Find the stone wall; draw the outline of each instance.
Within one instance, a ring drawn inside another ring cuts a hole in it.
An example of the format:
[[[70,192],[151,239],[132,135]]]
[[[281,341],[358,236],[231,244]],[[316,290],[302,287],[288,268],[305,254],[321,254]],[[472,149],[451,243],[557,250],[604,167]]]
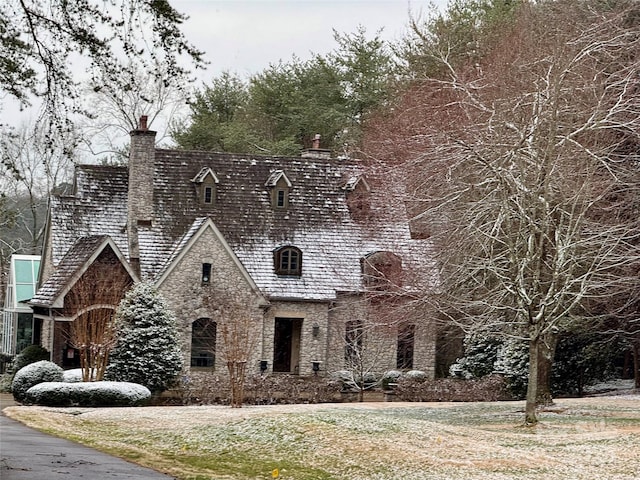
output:
[[[184,353],[185,365],[190,365],[191,335],[192,322],[200,318],[210,318],[219,323],[216,347],[216,371],[226,375],[226,363],[220,320],[221,315],[230,315],[236,317],[233,321],[242,322],[251,327],[252,334],[250,341],[251,356],[248,364],[258,367],[262,349],[263,308],[259,297],[243,273],[236,260],[220,240],[211,228],[206,228],[184,252],[165,279],[159,286],[159,290],[167,300],[170,307],[176,314],[182,339],[181,347]],[[210,263],[212,267],[209,284],[202,283],[202,263]]]
[[[159,288],[178,318],[186,366],[190,361],[191,333],[192,323],[199,318],[210,318],[221,323],[220,315],[235,315],[226,304],[239,304],[246,307],[239,316],[241,320],[250,317],[251,341],[251,352],[246,370],[250,374],[260,372],[260,361],[267,361],[267,373],[273,373],[277,319],[294,319],[290,370],[281,372],[308,376],[317,374],[313,369],[314,361],[320,368],[318,375],[326,375],[345,368],[345,335],[346,321],[361,319],[365,326],[363,367],[373,372],[380,373],[397,368],[398,324],[403,320],[408,322],[407,313],[396,306],[383,308],[379,305],[373,306],[360,295],[339,295],[335,302],[300,302],[272,300],[268,303],[259,295],[237,260],[212,228],[206,227],[187,247]],[[425,370],[429,376],[434,377],[435,335],[433,324],[429,319],[415,318],[412,322],[416,325],[414,347],[414,369]],[[226,375],[225,346],[219,329],[216,344],[216,374]],[[202,284],[202,263],[212,264],[210,284]]]

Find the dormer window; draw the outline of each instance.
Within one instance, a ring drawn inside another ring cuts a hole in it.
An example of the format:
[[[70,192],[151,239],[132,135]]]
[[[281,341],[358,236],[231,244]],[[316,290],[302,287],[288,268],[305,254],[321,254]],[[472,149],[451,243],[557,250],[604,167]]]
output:
[[[286,209],[289,204],[289,193],[292,185],[283,170],[276,170],[271,173],[264,185],[270,190],[271,204],[274,209]]]
[[[200,171],[191,181],[195,184],[200,203],[203,205],[213,205],[216,201],[217,185],[220,181],[211,168],[207,167],[203,167]]]
[[[364,285],[370,290],[379,291],[389,291],[402,286],[402,259],[393,253],[388,251],[376,251],[362,258],[361,262]]]
[[[356,175],[349,178],[342,187],[346,194],[346,199],[347,205],[351,214],[354,219],[364,219],[368,217],[370,212],[370,187],[362,175]]]
[[[290,246],[285,247],[281,247],[274,252],[274,269],[277,275],[301,276],[302,259],[302,253],[300,249]]]

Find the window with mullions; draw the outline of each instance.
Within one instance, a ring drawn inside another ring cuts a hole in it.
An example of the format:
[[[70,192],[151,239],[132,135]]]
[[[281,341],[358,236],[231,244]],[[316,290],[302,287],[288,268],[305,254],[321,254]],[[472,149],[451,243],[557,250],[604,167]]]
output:
[[[213,187],[211,186],[205,186],[204,189],[204,202],[205,204],[209,204],[213,203]]]
[[[274,266],[275,270],[278,275],[285,275],[300,276],[301,274],[302,260],[302,253],[297,247],[283,247],[275,251],[274,258]]]
[[[34,294],[40,265],[40,258],[36,256],[19,256],[17,254],[13,260],[14,264],[13,266],[15,295],[16,303],[23,302],[32,298]]]
[[[211,368],[215,366],[216,339],[217,337],[217,323],[209,318],[200,318],[193,322],[192,327],[191,350],[191,356],[190,367],[207,367]]]

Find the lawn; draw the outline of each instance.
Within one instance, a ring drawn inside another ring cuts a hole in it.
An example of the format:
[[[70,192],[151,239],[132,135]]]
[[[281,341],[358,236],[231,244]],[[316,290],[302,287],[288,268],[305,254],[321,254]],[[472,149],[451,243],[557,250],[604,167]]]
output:
[[[482,479],[605,479],[640,479],[640,395],[557,400],[554,406],[540,413],[540,424],[535,427],[523,427],[523,402],[473,403],[389,403],[252,406],[236,409],[220,406],[120,408],[84,408],[10,407],[4,410],[5,414],[36,428],[62,436],[170,474],[182,480],[227,479],[271,479],[273,470],[277,468],[281,479],[311,480],[334,479],[417,479],[461,480]]]

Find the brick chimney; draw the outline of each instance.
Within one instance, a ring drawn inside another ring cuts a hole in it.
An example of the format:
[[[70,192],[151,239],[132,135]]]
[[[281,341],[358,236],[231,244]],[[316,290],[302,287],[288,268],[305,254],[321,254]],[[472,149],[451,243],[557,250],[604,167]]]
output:
[[[131,140],[129,158],[128,200],[127,231],[129,247],[129,256],[131,265],[140,273],[139,229],[152,226],[154,214],[153,195],[153,190],[155,151],[155,142],[156,132],[148,129],[147,124],[147,116],[141,116],[138,128],[130,132]]]
[[[331,158],[331,151],[327,149],[320,149],[320,142],[321,138],[320,134],[316,134],[312,142],[312,148],[303,150],[302,154],[302,158],[322,158],[327,159]]]

